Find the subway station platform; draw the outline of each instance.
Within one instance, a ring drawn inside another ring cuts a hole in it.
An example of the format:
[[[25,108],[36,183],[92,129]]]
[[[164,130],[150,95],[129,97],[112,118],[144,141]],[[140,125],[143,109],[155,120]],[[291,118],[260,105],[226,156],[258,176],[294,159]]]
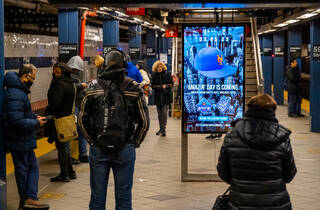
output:
[[[169,118],[167,132],[167,137],[161,137],[154,135],[158,128],[157,116],[155,106],[149,106],[150,112],[151,126],[148,135],[140,148],[136,150],[136,161],[133,190],[133,209],[140,210],[159,210],[163,209],[170,210],[210,210],[216,198],[226,190],[227,184],[223,182],[181,182],[181,159],[180,120]],[[287,118],[287,106],[278,106],[277,117],[281,123],[292,131],[291,140],[298,172],[291,184],[287,184],[294,210],[320,210],[320,205],[320,140],[320,133],[310,133],[309,117],[297,118]],[[41,201],[49,204],[51,210],[87,210],[90,198],[89,173],[89,164],[84,163],[75,166],[78,178],[68,183],[50,183],[50,178],[58,174],[59,168],[57,158],[57,151],[53,150],[39,158],[40,169],[39,196]],[[191,135],[189,139],[189,173],[215,173],[215,166],[223,139],[212,141],[205,139],[206,135]],[[16,210],[19,203],[14,174],[12,172],[8,177],[8,210]],[[115,202],[113,180],[111,175],[109,183],[107,199],[107,209],[114,209]]]

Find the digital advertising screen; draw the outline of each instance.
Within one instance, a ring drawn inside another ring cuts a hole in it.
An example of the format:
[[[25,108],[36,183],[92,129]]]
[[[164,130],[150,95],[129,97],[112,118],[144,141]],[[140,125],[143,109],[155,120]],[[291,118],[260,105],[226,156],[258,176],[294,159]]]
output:
[[[199,25],[197,26],[185,26],[183,32],[183,58],[184,62],[183,69],[183,113],[182,120],[183,132],[188,133],[222,133],[227,132],[230,127],[230,123],[235,120],[243,117],[244,109],[244,65],[245,43],[244,26],[205,26]]]

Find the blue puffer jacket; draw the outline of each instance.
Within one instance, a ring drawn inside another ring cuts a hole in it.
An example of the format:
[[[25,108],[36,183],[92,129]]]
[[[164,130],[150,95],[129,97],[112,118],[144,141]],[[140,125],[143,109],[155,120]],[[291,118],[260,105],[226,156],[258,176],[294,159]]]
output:
[[[11,151],[28,151],[32,150],[36,148],[36,131],[39,127],[39,122],[36,115],[32,111],[30,102],[28,96],[30,92],[24,84],[20,80],[16,72],[8,72],[5,76],[4,81],[4,85],[6,89],[4,93],[4,101],[3,122],[5,130],[4,135],[6,140],[6,144],[7,148]]]
[[[136,82],[141,83],[143,79],[138,68],[131,62],[128,62],[128,67],[127,65],[126,71],[128,72],[127,77],[131,78],[136,81]]]

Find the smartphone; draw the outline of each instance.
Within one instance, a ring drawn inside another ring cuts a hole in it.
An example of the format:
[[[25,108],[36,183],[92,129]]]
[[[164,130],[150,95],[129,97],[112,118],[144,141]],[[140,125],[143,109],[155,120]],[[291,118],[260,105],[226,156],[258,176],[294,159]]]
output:
[[[46,117],[45,115],[45,120],[48,121],[53,119],[52,115],[47,115]]]

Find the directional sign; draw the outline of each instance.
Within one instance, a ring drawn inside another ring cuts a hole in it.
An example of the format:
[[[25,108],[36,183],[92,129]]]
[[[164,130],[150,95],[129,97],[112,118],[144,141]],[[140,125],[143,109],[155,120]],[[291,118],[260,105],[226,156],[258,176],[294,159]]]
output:
[[[129,15],[145,15],[145,8],[126,8],[126,14]]]
[[[177,25],[171,25],[167,27],[166,31],[166,35],[167,39],[169,37],[178,37],[178,29]]]

